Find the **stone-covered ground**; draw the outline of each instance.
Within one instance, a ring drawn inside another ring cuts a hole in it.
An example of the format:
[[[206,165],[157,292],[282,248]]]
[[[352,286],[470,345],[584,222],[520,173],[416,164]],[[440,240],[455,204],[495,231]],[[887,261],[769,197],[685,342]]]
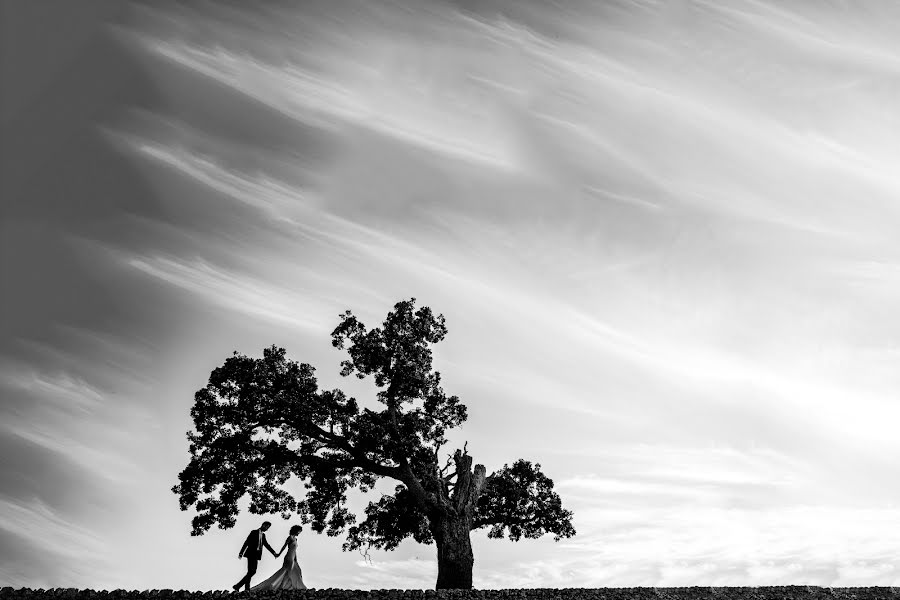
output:
[[[223,591],[196,592],[181,590],[152,590],[138,591],[120,590],[44,589],[14,588],[8,587],[0,588],[0,600],[27,598],[34,600],[93,599],[116,600],[144,600],[148,598],[174,600],[195,600],[230,597],[234,598],[314,600],[900,600],[900,587],[832,588],[809,586],[774,586],[768,587],[603,588],[595,589],[574,588],[562,589],[545,588],[535,589],[481,590],[371,590],[320,589],[301,591],[272,591],[252,593],[235,593]]]

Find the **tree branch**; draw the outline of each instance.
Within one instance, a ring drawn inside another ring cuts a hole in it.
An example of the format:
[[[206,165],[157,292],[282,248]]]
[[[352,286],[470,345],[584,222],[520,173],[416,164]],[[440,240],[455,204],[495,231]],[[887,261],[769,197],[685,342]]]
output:
[[[378,475],[392,478],[401,481],[401,472],[398,467],[387,465],[367,457],[364,452],[351,444],[346,438],[323,429],[311,421],[307,420],[299,424],[295,422],[289,422],[282,417],[266,421],[261,421],[252,425],[251,429],[255,430],[259,427],[272,427],[288,425],[306,433],[312,438],[325,443],[327,448],[344,451],[354,458],[355,464],[343,464],[339,466],[358,466]]]

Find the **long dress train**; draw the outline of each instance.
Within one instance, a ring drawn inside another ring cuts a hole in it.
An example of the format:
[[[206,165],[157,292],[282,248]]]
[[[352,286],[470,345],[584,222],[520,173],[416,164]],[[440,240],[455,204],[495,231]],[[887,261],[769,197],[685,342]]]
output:
[[[297,536],[288,536],[288,548],[283,563],[282,567],[266,580],[252,587],[250,591],[277,589],[307,589],[302,578],[302,572],[296,558],[297,546]]]

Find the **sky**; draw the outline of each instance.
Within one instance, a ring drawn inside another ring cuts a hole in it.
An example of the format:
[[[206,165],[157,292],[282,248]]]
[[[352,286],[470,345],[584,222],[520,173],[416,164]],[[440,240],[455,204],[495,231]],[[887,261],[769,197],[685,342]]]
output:
[[[475,1],[143,2],[113,0],[24,2],[1,2],[0,157],[0,586],[225,590],[243,575],[239,546],[263,518],[243,510],[235,528],[190,537],[190,518],[170,489],[187,463],[192,395],[234,350],[255,357],[273,343],[315,367],[322,387],[343,386],[362,400],[374,394],[371,385],[343,380],[329,334],[347,308],[374,327],[398,300],[411,297],[445,315],[450,334],[434,351],[445,389],[469,406],[469,420],[450,437],[492,471],[521,457],[540,463],[573,515],[577,536],[555,543],[551,536],[513,543],[473,532],[476,588],[732,585],[900,586],[900,391],[900,112],[900,5],[890,0]],[[299,557],[307,585],[318,588],[432,588],[436,577],[435,547],[405,542],[395,552],[342,553],[341,540],[302,532]],[[292,522],[275,517],[269,538],[278,549]],[[259,581],[280,566],[271,556],[260,563]]]

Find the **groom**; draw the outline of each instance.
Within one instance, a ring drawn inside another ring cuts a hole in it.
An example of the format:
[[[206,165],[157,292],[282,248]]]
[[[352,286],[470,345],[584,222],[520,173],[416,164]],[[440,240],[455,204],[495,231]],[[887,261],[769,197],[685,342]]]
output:
[[[243,579],[233,586],[234,591],[238,591],[242,585],[248,592],[250,588],[250,582],[257,569],[257,563],[262,557],[262,550],[264,545],[271,552],[273,556],[278,556],[268,543],[265,536],[265,532],[270,528],[271,524],[269,521],[264,521],[261,525],[259,529],[252,530],[246,539],[239,553],[239,558],[247,557],[247,573]]]

